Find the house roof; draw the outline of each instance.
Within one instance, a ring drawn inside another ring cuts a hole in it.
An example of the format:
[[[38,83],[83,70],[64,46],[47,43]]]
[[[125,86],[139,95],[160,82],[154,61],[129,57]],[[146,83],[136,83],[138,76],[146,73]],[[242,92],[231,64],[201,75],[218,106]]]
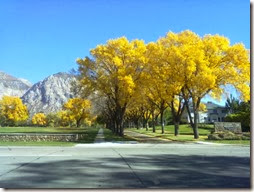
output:
[[[225,108],[225,107],[214,103],[210,101],[209,101],[205,104],[207,109],[211,109],[220,108]]]
[[[206,102],[208,103],[204,103],[206,106],[206,110],[210,110],[217,109],[217,108],[226,109],[226,107],[224,106],[219,105],[210,101]],[[193,106],[191,102],[189,106],[191,111],[193,111]]]

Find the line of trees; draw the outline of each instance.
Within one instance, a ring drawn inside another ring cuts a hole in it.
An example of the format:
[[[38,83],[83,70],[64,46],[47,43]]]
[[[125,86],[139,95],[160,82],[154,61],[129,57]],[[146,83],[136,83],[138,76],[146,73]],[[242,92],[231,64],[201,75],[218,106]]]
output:
[[[63,105],[63,109],[55,113],[43,114],[45,113],[40,112],[33,115],[29,121],[29,113],[26,106],[19,97],[4,96],[0,101],[0,126],[12,126],[29,125],[30,123],[33,125],[39,126],[62,127],[72,127],[74,126],[79,127],[82,125],[91,125],[92,121],[94,121],[94,117],[91,114],[91,103],[89,100],[78,98],[74,98],[70,99]]]
[[[235,87],[238,92],[241,93],[241,99],[247,102],[250,98],[250,64],[247,51],[242,43],[238,43],[231,46],[228,38],[218,35],[207,35],[201,37],[191,31],[187,30],[179,33],[168,32],[166,36],[159,39],[155,42],[145,44],[143,40],[134,40],[130,41],[125,37],[108,40],[106,44],[98,46],[90,51],[92,57],[78,58],[77,63],[79,66],[79,80],[78,85],[80,94],[84,97],[88,97],[92,94],[94,98],[98,98],[103,101],[101,106],[101,111],[104,117],[107,127],[120,136],[124,136],[124,122],[134,117],[136,113],[143,113],[144,120],[151,116],[153,124],[153,128],[155,131],[154,121],[155,117],[160,113],[161,130],[164,134],[164,112],[168,107],[172,111],[172,115],[175,128],[175,135],[178,135],[179,125],[185,107],[190,117],[190,102],[192,106],[194,114],[194,120],[190,123],[193,129],[194,138],[199,138],[197,122],[198,113],[201,106],[201,99],[208,94],[218,99],[224,91],[225,86],[229,84]]]

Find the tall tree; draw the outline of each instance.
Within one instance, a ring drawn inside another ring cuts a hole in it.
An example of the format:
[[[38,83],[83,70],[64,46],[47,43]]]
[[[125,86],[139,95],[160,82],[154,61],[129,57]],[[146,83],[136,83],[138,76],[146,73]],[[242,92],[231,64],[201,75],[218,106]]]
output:
[[[75,120],[77,128],[78,127],[80,127],[81,123],[90,118],[90,112],[91,104],[89,100],[78,98],[72,98],[74,99],[69,99],[68,102],[67,102],[63,105],[63,109],[66,110],[71,119]]]
[[[223,36],[215,35],[206,35],[202,38],[192,32],[187,30],[177,34],[171,33],[173,32],[168,33],[165,39],[173,39],[176,47],[174,57],[178,60],[178,64],[182,69],[181,73],[175,73],[175,78],[184,83],[183,89],[188,92],[193,109],[194,117],[194,121],[192,125],[194,133],[194,138],[199,138],[197,123],[197,119],[200,106],[201,100],[207,93],[216,98],[220,97],[224,90],[224,86],[228,84],[232,85],[241,93],[244,100],[248,100],[250,96],[249,94],[250,68],[247,51],[242,44],[237,44],[230,46],[229,40]],[[184,103],[188,105],[189,101]]]
[[[229,96],[226,101],[225,106],[229,111],[230,113],[234,113],[238,111],[240,104],[240,100],[232,96],[232,94],[230,94],[230,98]]]
[[[197,123],[198,113],[201,107],[201,99],[208,94],[218,99],[224,91],[224,87],[229,84],[234,86],[241,94],[243,101],[249,100],[250,96],[250,64],[247,51],[242,44],[236,44],[231,46],[228,39],[222,36],[216,35],[207,35],[201,37],[191,31],[187,30],[177,34],[170,31],[166,36],[161,38],[155,43],[152,42],[145,46],[144,41],[136,40],[130,42],[124,37],[116,39],[110,40],[104,45],[99,45],[90,51],[93,59],[86,58],[76,60],[79,65],[80,77],[79,83],[81,90],[86,96],[93,93],[107,101],[107,107],[110,112],[111,123],[114,131],[120,135],[123,135],[123,122],[125,112],[132,100],[141,96],[147,98],[152,104],[153,112],[155,105],[161,116],[162,133],[164,133],[164,125],[163,114],[166,108],[170,106],[172,113],[175,126],[175,135],[178,135],[179,123],[185,106],[190,117],[195,139],[199,137]],[[194,121],[192,121],[190,109],[190,103],[194,114]]]
[[[23,104],[21,99],[19,97],[3,96],[1,100],[0,101],[0,110],[1,124],[6,125],[14,125],[22,121],[24,121],[28,119],[28,112],[27,107]]]
[[[182,72],[181,65],[178,65],[178,61],[173,54],[176,54],[175,41],[176,36],[170,36],[171,39],[160,39],[155,43],[150,43],[147,45],[148,49],[147,53],[148,57],[149,64],[147,70],[147,92],[146,96],[157,106],[160,112],[162,131],[164,134],[164,112],[167,107],[170,107],[172,112],[175,126],[175,135],[179,134],[178,133],[179,125],[183,109],[182,102],[181,103],[182,97],[177,97],[181,100],[179,104],[180,108],[175,108],[175,102],[177,95],[179,95],[183,86],[183,80],[177,76]]]
[[[123,123],[124,116],[127,106],[133,98],[135,94],[139,94],[138,93],[139,86],[138,85],[142,78],[143,67],[146,63],[146,59],[145,55],[146,47],[143,41],[139,40],[128,41],[126,37],[121,37],[121,38],[109,40],[105,45],[99,45],[95,48],[91,50],[91,54],[94,58],[93,62],[90,58],[81,59],[77,59],[77,63],[79,64],[80,77],[80,83],[85,87],[86,85],[88,92],[96,92],[96,94],[107,99],[111,104],[111,110],[113,110],[114,117],[113,119],[114,123],[114,127],[115,132],[121,136],[124,134]]]
[[[57,112],[56,115],[56,125],[59,126],[67,127],[67,126],[71,127],[71,126],[75,125],[76,121],[75,123],[75,119],[73,119],[72,115],[71,117],[69,111],[65,110],[61,110]]]
[[[47,124],[47,119],[44,113],[36,113],[32,118],[32,124],[36,125],[43,126]]]

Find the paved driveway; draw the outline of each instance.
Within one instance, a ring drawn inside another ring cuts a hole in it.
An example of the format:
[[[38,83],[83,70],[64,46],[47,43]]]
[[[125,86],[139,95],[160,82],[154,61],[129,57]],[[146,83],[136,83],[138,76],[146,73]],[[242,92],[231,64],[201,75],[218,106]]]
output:
[[[169,189],[182,188],[250,188],[250,148],[242,146],[222,145],[188,144],[121,144],[101,143],[99,144],[93,144],[79,145],[75,147],[0,147],[0,188],[106,188],[165,188]]]

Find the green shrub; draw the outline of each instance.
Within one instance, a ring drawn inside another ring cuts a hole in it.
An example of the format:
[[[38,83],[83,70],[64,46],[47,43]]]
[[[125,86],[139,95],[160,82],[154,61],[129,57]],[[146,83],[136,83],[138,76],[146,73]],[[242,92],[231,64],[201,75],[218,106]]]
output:
[[[244,131],[243,136],[249,137],[250,139],[251,134],[250,136],[250,132],[245,132]]]
[[[219,137],[223,139],[234,139],[236,135],[232,132],[226,131],[228,132],[223,132],[218,134]]]
[[[250,130],[250,113],[248,112],[241,112],[237,113],[231,114],[225,117],[225,121],[228,122],[241,122],[242,131],[245,132],[249,132]]]
[[[221,140],[221,139],[218,134],[209,134],[208,136],[208,140]]]
[[[250,137],[242,136],[242,138],[240,139],[245,140],[250,140]]]
[[[250,140],[250,134],[248,134],[250,133],[236,134],[232,132],[228,131],[226,132],[219,132],[211,134],[208,135],[208,140]]]
[[[242,135],[242,140],[250,140],[250,136],[251,138],[250,132],[244,132]]]
[[[189,123],[187,119],[181,119],[180,122],[180,124],[188,124]]]
[[[49,113],[49,115],[48,113],[46,117],[47,121],[47,126],[52,127],[58,127],[60,125],[59,122],[60,121],[59,118],[56,113]]]

